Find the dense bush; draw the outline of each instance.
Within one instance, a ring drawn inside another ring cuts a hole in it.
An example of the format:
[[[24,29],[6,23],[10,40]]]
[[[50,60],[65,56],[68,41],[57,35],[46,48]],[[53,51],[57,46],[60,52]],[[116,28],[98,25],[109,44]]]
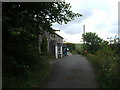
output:
[[[48,58],[44,55],[46,54],[40,54],[38,51],[36,46],[37,46],[35,42],[27,43],[26,42],[28,41],[22,42],[24,43],[19,43],[20,41],[18,40],[14,41],[17,37],[12,38],[12,39],[10,44],[12,44],[15,46],[5,45],[3,47],[3,53],[2,57],[3,61],[2,63],[3,69],[3,74],[2,78],[3,84],[2,82],[3,88],[8,88],[21,87],[37,87],[35,86],[42,82],[43,79],[48,75],[49,71],[49,67]],[[5,39],[9,39],[8,41],[4,41],[6,42],[9,42],[10,40],[11,38],[10,38],[9,37]],[[21,39],[21,42],[24,40],[25,39]]]
[[[49,70],[48,66],[49,68],[48,62],[46,56],[40,54],[38,48],[38,36],[39,28],[37,23],[29,13],[26,13],[28,12],[19,8],[21,7],[16,7],[21,3],[4,3],[3,6],[3,17],[2,22],[3,26],[2,39],[2,64],[3,72],[2,74],[3,88],[16,87],[29,87],[33,85],[29,85],[29,80],[30,82],[33,80],[36,78],[31,79],[31,80],[28,78],[33,77],[33,73],[35,73],[37,76],[37,73],[43,77],[39,77],[38,79],[43,78],[48,74],[44,75],[41,73],[43,73],[42,70],[48,71]],[[41,82],[40,79],[38,83]],[[23,4],[22,2],[21,4]],[[37,78],[36,79],[37,81]]]
[[[96,59],[98,63],[99,67],[99,71],[100,69],[99,74],[99,80],[102,84],[102,87],[112,88],[116,87],[114,88],[120,88],[120,77],[119,79],[120,73],[120,58],[116,53],[115,55],[115,51],[113,51],[110,47],[106,45],[107,46],[104,46],[100,49],[102,50],[99,50],[96,54]]]
[[[19,60],[14,63],[15,62],[9,62],[9,64],[5,63],[7,68],[4,67],[3,74],[3,78],[2,82],[3,88],[29,88],[27,87],[32,88],[30,87],[34,88],[35,87],[43,81],[45,77],[46,78],[48,76],[50,68],[46,57],[42,55],[37,55],[36,53],[34,57],[33,55],[30,57],[26,57],[27,59],[30,58],[32,59],[27,60],[31,62],[27,63],[20,63]],[[32,62],[33,61],[35,62]]]
[[[100,85],[100,87],[107,88],[120,88],[120,77],[119,79],[120,73],[120,61],[119,52],[118,55],[114,49],[113,51],[109,45],[103,45],[99,51],[96,51],[98,52],[94,55],[91,54],[87,55],[88,61],[89,59],[92,63],[94,67],[95,66],[96,69],[97,79]]]
[[[119,78],[120,74],[120,43],[119,38],[114,37],[116,38],[113,41],[112,39],[113,43],[106,41],[103,40],[98,37],[99,36],[95,34],[97,33],[93,33],[89,32],[87,33],[82,35],[85,42],[83,45],[83,49],[88,51],[89,54],[87,56],[88,60],[90,60],[91,64],[92,62],[94,67],[95,65],[97,76],[98,82],[100,83],[100,87],[107,88],[120,88],[120,76]]]

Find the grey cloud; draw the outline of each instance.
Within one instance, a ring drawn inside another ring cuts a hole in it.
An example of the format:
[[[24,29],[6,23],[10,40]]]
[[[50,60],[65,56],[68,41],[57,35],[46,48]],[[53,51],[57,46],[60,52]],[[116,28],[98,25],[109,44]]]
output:
[[[111,25],[111,27],[109,31],[107,32],[111,33],[118,34],[118,22],[116,21],[117,22],[113,22]]]
[[[76,34],[81,33],[82,29],[81,31],[82,24],[81,26],[80,21],[81,23],[80,19],[78,19],[76,20],[72,21],[74,22],[70,22],[67,24],[60,25],[58,24],[53,25],[54,28],[58,28],[64,32],[68,34]]]
[[[118,34],[118,30],[117,26],[115,26],[111,27],[111,29],[107,32],[111,33]]]
[[[107,11],[109,9],[107,8],[106,7],[106,3],[100,0],[96,1],[98,0],[94,1],[96,0],[92,0],[90,1],[86,0],[84,1],[78,5],[75,6],[71,9],[73,12],[82,14],[83,16],[78,18],[74,18],[76,19],[72,21],[67,24],[60,25],[58,24],[53,25],[53,27],[58,28],[64,32],[68,34],[77,34],[82,32],[82,26],[84,25],[80,24],[85,20],[93,16],[93,9],[96,8],[94,9],[99,9]],[[108,27],[102,23],[97,25],[96,23],[95,28],[97,30],[99,30],[103,28],[104,28]],[[117,33],[113,30],[115,27],[110,30],[108,31],[110,32]]]
[[[78,21],[79,23],[85,20],[93,15],[92,10],[93,9],[83,8],[78,8],[76,12],[77,13],[83,14],[82,15],[82,17],[77,18],[76,17],[74,21],[77,23]]]
[[[104,27],[104,29],[108,26],[102,23],[100,24],[96,24],[95,27],[96,30],[103,29]]]
[[[104,0],[81,0],[80,2],[79,0],[76,6],[74,5],[72,9],[73,11],[77,13],[81,13],[83,15],[81,19],[81,21],[82,21],[88,18],[93,15],[93,9],[98,9],[106,11],[110,10],[109,9],[109,7],[106,7],[107,3],[107,1],[106,0],[102,1]],[[72,6],[72,3],[71,4]]]
[[[72,25],[67,28],[65,29],[67,30],[64,30],[65,33],[70,34],[78,34],[82,32],[82,31],[79,25],[76,25],[74,24]]]

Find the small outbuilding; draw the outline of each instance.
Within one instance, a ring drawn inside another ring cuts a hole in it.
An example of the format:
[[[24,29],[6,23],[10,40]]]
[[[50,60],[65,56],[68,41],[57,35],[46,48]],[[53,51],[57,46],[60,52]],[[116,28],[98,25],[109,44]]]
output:
[[[48,46],[47,44],[48,48],[47,49],[49,50],[47,50],[50,55],[56,58],[60,58],[63,57],[63,37],[57,34],[58,33],[52,34],[50,34],[50,33],[43,30],[41,26],[40,29],[42,33],[43,34],[39,34],[39,51],[41,54],[41,50],[42,38],[43,36],[47,38],[47,40]]]

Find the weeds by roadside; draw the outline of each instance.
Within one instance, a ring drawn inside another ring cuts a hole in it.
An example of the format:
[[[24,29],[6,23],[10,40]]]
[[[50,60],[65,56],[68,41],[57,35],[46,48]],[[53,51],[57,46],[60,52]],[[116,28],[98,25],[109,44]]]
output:
[[[97,80],[100,85],[100,87],[105,88],[120,88],[120,77],[119,79],[120,73],[120,59],[119,55],[115,54],[114,50],[113,50],[108,46],[107,45],[103,47],[98,51],[97,52],[95,55],[89,54],[86,55],[87,59],[92,63],[96,70],[96,75],[97,73],[96,77],[97,75]]]

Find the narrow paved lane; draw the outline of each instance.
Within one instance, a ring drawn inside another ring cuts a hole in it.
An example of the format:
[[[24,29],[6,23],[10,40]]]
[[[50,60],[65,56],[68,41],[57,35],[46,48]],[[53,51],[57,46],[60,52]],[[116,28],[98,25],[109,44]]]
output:
[[[42,86],[42,88],[94,88],[98,87],[97,83],[96,82],[95,77],[91,64],[87,61],[85,57],[78,55],[69,55],[71,56],[67,56],[61,59],[55,60],[57,61],[52,61],[51,63],[53,67],[53,71],[50,77],[45,82]]]

